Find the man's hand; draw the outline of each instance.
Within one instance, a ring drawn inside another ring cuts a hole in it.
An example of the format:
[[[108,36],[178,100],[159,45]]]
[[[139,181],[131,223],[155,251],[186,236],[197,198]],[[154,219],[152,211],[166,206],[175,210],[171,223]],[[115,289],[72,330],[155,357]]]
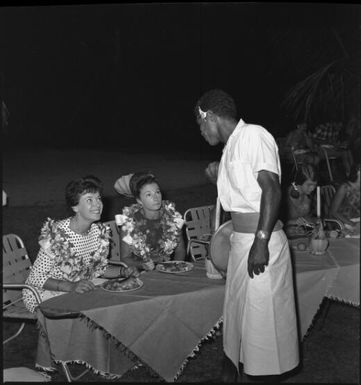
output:
[[[219,166],[219,162],[215,161],[208,164],[207,168],[205,170],[205,174],[211,183],[216,184],[217,184],[218,170]]]
[[[248,260],[248,273],[250,278],[254,278],[253,274],[257,275],[264,272],[265,268],[268,264],[269,260],[268,242],[264,240],[261,240],[256,237],[252,246],[249,253]]]

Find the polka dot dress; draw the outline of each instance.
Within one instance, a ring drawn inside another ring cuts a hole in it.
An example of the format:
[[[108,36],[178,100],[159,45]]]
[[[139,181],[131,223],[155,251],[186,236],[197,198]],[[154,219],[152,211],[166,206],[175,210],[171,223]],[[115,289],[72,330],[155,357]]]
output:
[[[44,283],[50,278],[64,280],[63,273],[55,262],[54,255],[49,254],[49,250],[45,251],[41,245],[39,252],[28,277],[25,283],[36,287],[39,293],[42,301],[58,295],[64,294],[64,292],[56,291],[51,291],[43,289]],[[100,229],[98,225],[93,223],[89,231],[86,235],[79,234],[70,229],[70,217],[56,222],[57,227],[65,232],[67,240],[74,245],[72,248],[76,255],[76,261],[82,262],[85,267],[93,265],[93,257],[90,255],[99,249],[100,245]],[[23,289],[23,300],[28,310],[34,312],[37,303],[34,295],[29,289]],[[104,267],[93,274],[98,277],[104,271]],[[75,277],[72,281],[78,281],[81,277]],[[44,227],[47,226],[45,222]],[[87,277],[91,279],[93,277]]]

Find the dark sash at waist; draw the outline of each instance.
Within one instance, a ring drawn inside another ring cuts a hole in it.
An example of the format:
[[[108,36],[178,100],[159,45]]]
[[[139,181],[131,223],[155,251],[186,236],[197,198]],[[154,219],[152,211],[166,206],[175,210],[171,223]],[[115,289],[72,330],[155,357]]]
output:
[[[244,233],[255,233],[257,229],[260,215],[259,213],[247,213],[231,212],[232,221],[234,229],[234,231]],[[279,220],[277,220],[272,232],[280,230],[283,228],[283,223]]]

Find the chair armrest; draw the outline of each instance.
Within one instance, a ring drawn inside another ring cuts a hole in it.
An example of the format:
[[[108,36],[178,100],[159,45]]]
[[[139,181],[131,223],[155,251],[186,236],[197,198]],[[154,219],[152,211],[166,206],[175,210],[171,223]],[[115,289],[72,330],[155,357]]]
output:
[[[15,283],[3,283],[3,289],[14,290],[24,289],[29,289],[34,295],[38,304],[42,303],[40,295],[37,290],[37,289],[32,286],[27,284]]]
[[[117,265],[122,266],[126,268],[128,268],[128,265],[124,262],[116,260],[113,260],[109,259],[108,262],[108,264],[113,265]]]
[[[190,239],[189,241],[189,245],[191,245],[193,243],[199,244],[208,245],[210,244],[210,240],[206,240],[194,239]]]
[[[327,218],[323,220],[325,221],[323,222],[327,222],[336,223],[339,227],[341,231],[345,228],[344,227],[343,223],[336,219]]]

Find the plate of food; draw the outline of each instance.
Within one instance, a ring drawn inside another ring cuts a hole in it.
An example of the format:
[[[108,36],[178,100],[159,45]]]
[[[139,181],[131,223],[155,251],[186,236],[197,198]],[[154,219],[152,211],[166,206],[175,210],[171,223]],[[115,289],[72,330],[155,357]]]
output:
[[[181,261],[168,261],[166,262],[162,262],[157,264],[156,266],[156,270],[160,271],[159,272],[176,274],[178,273],[182,273],[191,271],[193,268],[193,264],[189,262]]]
[[[111,292],[128,292],[132,291],[137,290],[143,286],[143,282],[138,278],[134,277],[129,277],[131,278],[122,278],[109,280],[105,282],[100,286],[103,290]]]

